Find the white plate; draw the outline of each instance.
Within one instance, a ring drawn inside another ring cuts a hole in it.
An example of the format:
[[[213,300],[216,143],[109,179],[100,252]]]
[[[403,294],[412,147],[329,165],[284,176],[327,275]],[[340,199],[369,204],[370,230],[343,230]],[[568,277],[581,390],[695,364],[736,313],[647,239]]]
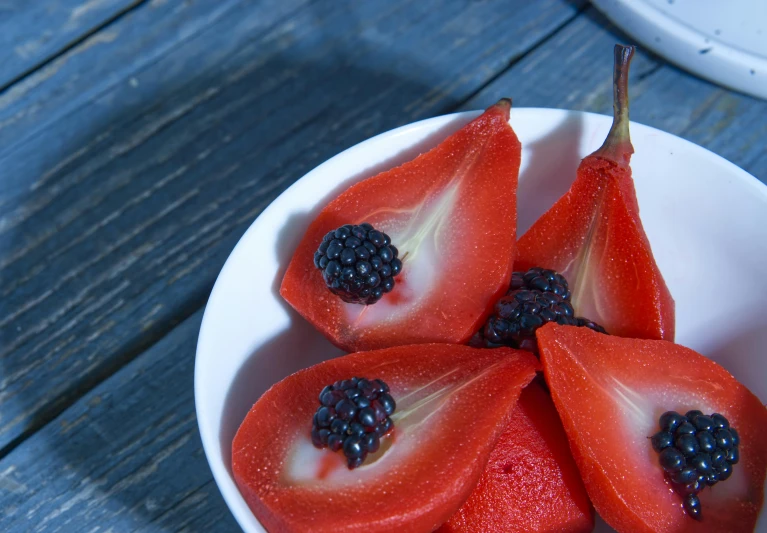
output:
[[[216,481],[232,513],[246,532],[264,532],[238,491],[231,475],[231,441],[249,409],[268,387],[293,372],[341,353],[283,302],[277,291],[289,258],[311,220],[329,200],[352,183],[410,159],[434,145],[475,116],[474,111],[429,119],[385,133],[344,151],[304,176],[272,203],[249,228],[230,255],[215,284],[203,318],[195,363],[195,399],[199,427],[205,452]],[[636,152],[632,161],[642,219],[657,261],[677,304],[677,340],[719,361],[763,400],[767,400],[767,360],[764,356],[767,331],[767,188],[746,172],[707,150],[664,132],[632,122],[631,131]],[[519,198],[519,228],[522,232],[570,186],[580,159],[598,147],[606,135],[612,120],[601,115],[548,109],[514,109],[510,120],[523,145]]]
[[[593,4],[620,28],[659,55],[687,70],[716,83],[767,100],[767,0],[592,0]]]

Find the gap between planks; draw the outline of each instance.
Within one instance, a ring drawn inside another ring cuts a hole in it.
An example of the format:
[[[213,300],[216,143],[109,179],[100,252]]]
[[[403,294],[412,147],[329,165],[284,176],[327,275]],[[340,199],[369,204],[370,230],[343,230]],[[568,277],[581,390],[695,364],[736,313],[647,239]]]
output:
[[[112,26],[125,16],[147,3],[151,0],[135,0],[134,2],[119,10],[103,22],[74,39],[52,54],[36,63],[7,82],[0,87],[0,96],[16,84],[24,80],[32,75],[39,70],[52,63],[88,39]]]
[[[510,60],[506,66],[490,77],[476,89],[455,104],[447,107],[438,114],[447,114],[456,112],[462,108],[466,103],[470,101],[504,75],[517,64],[523,60],[552,39],[559,33],[581,16],[589,8],[590,4],[588,2],[583,5],[569,18],[556,27],[547,35],[538,40],[527,50]]]

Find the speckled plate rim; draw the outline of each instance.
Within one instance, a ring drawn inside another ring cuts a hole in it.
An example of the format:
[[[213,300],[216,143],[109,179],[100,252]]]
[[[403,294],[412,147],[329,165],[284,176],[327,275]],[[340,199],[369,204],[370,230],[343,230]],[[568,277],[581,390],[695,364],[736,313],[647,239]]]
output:
[[[609,18],[612,22],[653,52],[684,69],[719,85],[763,99],[767,99],[767,56],[754,53],[746,49],[735,47],[713,36],[708,35],[667,15],[653,5],[642,0],[592,0],[593,4]],[[767,31],[767,21],[765,21],[765,31]]]

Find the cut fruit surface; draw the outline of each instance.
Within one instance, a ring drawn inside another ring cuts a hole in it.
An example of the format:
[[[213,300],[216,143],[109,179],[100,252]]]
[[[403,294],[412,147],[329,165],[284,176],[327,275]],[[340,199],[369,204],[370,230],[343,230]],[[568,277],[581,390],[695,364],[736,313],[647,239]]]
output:
[[[604,145],[580,163],[575,181],[568,192],[534,223],[518,242],[517,271],[537,266],[555,270],[564,275],[570,286],[575,312],[600,324],[611,334],[627,337],[673,340],[675,327],[674,302],[652,254],[651,246],[642,226],[629,162],[633,149],[630,141],[627,85],[629,64],[634,48],[617,46],[616,51],[614,82],[614,122]]]
[[[328,204],[310,226],[290,262],[280,289],[281,295],[303,316],[336,345],[348,351],[375,349],[395,345],[435,342],[462,343],[468,340],[488,315],[494,302],[507,288],[512,270],[516,233],[516,196],[521,146],[509,123],[510,101],[505,98],[431,150],[409,162],[354,185]],[[343,302],[326,288],[321,271],[313,265],[313,257],[326,233],[346,224],[359,224],[366,222],[388,234],[398,250],[403,266],[393,291],[373,305],[365,306]]]
[[[584,328],[549,324],[538,331],[538,343],[545,376],[590,498],[601,517],[619,532],[744,532],[753,530],[762,505],[767,462],[767,411],[761,401],[718,364],[687,348],[664,341],[628,339],[600,334]],[[659,416],[667,410],[686,412],[693,409],[722,414],[740,434],[740,460],[730,478],[702,491],[699,495],[702,506],[702,522],[697,522],[683,512],[682,499],[667,482],[649,438],[659,430]]]
[[[300,532],[430,532],[446,521],[472,492],[494,446],[508,422],[522,388],[531,381],[540,365],[531,354],[510,349],[482,350],[456,345],[425,344],[358,353],[334,359],[293,374],[267,391],[251,409],[233,441],[233,474],[240,490],[256,517],[271,533]],[[309,434],[321,389],[332,382],[362,375],[383,380],[389,387],[398,407],[392,416],[394,429],[382,439],[380,449],[354,470],[348,469],[342,454],[314,448]]]
[[[594,529],[594,513],[568,445],[565,433],[551,399],[541,384],[534,382],[524,389],[510,421],[493,451],[476,488],[464,505],[439,529],[439,533],[585,533]]]

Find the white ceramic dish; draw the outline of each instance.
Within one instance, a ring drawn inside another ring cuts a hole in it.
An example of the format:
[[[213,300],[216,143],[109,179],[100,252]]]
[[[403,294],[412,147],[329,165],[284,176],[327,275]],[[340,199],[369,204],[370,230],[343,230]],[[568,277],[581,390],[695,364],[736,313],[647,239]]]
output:
[[[248,533],[264,531],[246,505],[231,476],[230,445],[237,429],[251,406],[267,388],[290,373],[341,353],[287,306],[278,295],[278,287],[292,252],[318,210],[348,185],[410,159],[434,145],[474,117],[475,111],[430,119],[387,132],[346,150],[304,176],[265,209],[237,244],[218,277],[203,317],[195,364],[195,397],[199,428],[207,458],[221,493],[240,525]],[[632,123],[632,138],[636,152],[632,161],[641,216],[655,255],[677,305],[677,341],[718,360],[762,399],[767,402],[767,360],[764,356],[767,330],[767,188],[749,174],[707,150],[659,130]],[[580,159],[601,145],[612,121],[607,116],[548,109],[513,109],[511,123],[523,144],[519,197],[519,229],[521,233],[569,187]],[[763,512],[760,531],[767,525]],[[598,531],[611,531],[602,523]]]
[[[593,4],[615,24],[646,47],[675,64],[691,72],[716,83],[767,100],[767,0],[592,0]]]

